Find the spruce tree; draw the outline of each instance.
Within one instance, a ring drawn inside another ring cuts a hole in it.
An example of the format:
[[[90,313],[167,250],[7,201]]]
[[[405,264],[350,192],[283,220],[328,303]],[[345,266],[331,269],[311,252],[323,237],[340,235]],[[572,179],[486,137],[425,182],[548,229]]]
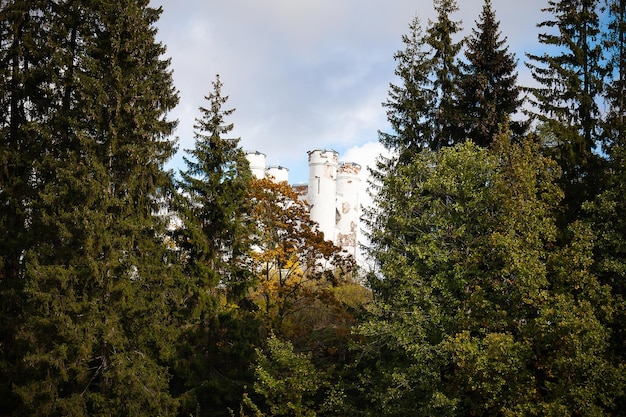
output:
[[[48,121],[52,102],[48,96],[47,80],[50,75],[49,61],[54,52],[50,44],[50,34],[45,22],[51,12],[51,5],[45,1],[5,1],[0,7],[0,88],[2,92],[0,99],[0,230],[4,233],[0,245],[0,372],[5,376],[0,383],[0,409],[10,409],[16,399],[10,388],[20,373],[14,366],[18,362],[21,349],[15,338],[17,321],[22,313],[24,274],[23,257],[26,249],[32,245],[36,231],[30,226],[35,187],[32,178],[39,156],[49,141]]]
[[[608,109],[604,126],[604,141],[609,153],[612,146],[623,146],[626,140],[626,123],[624,119],[626,111],[626,16],[626,0],[606,0],[609,16],[609,21],[605,36],[605,46],[608,52],[608,82],[605,88],[605,97],[608,104]]]
[[[435,0],[434,5],[439,18],[435,21],[429,21],[426,33],[422,33],[421,23],[417,15],[409,25],[409,33],[402,36],[405,48],[397,52],[394,57],[398,64],[394,74],[401,80],[399,84],[390,84],[389,98],[383,103],[392,132],[379,132],[379,141],[394,155],[391,160],[380,159],[376,168],[372,170],[374,181],[392,170],[395,164],[407,164],[415,154],[426,149],[437,149],[463,140],[460,116],[456,102],[458,85],[460,75],[457,58],[462,42],[454,43],[453,38],[461,29],[460,22],[451,21],[449,15],[459,10],[455,0]]]
[[[227,120],[235,110],[226,108],[228,97],[222,93],[223,85],[218,75],[212,84],[212,90],[206,97],[206,106],[200,107],[200,114],[194,126],[195,144],[184,159],[187,168],[180,172],[180,179],[177,183],[176,212],[181,222],[180,228],[174,232],[175,241],[188,281],[188,298],[190,302],[191,325],[184,332],[180,341],[175,370],[174,390],[181,396],[181,412],[215,416],[228,416],[228,409],[236,406],[246,385],[253,381],[249,364],[254,353],[253,346],[258,344],[258,325],[248,310],[247,294],[253,283],[251,240],[255,233],[255,224],[252,217],[252,200],[248,197],[252,177],[247,159],[239,145],[240,139],[227,137],[235,126]]]
[[[395,74],[400,80],[400,84],[390,84],[389,97],[383,104],[386,109],[387,119],[393,131],[392,133],[379,132],[379,141],[389,150],[398,154],[398,160],[406,164],[414,154],[427,148],[432,144],[433,128],[433,110],[435,103],[435,96],[430,78],[431,69],[430,54],[426,48],[426,43],[418,16],[409,24],[409,33],[401,37],[405,46],[404,50],[399,51],[393,56],[397,63]]]
[[[463,41],[455,41],[454,37],[462,30],[461,22],[451,20],[451,15],[459,10],[456,0],[434,0],[434,6],[437,13],[437,19],[429,22],[426,39],[427,44],[432,48],[431,75],[434,89],[436,95],[433,118],[434,135],[431,141],[430,148],[435,150],[458,143],[463,142],[465,138],[461,128],[461,117],[457,105],[460,70],[458,60],[458,55],[463,45]]]
[[[521,122],[511,122],[511,116],[519,110],[522,102],[520,96],[521,88],[517,86],[516,60],[513,54],[508,52],[508,48],[505,44],[507,39],[502,39],[497,20],[490,0],[485,0],[481,14],[471,35],[466,39],[465,62],[461,63],[462,74],[459,83],[459,93],[458,104],[465,136],[480,146],[489,146],[500,130],[509,128],[519,136],[523,133],[524,127]]]
[[[528,60],[527,65],[539,87],[529,89],[533,97],[531,101],[536,107],[535,115],[551,139],[548,148],[549,153],[558,161],[563,173],[561,184],[565,192],[563,222],[571,221],[578,216],[582,202],[592,199],[602,188],[602,160],[594,151],[599,144],[600,122],[601,118],[598,106],[601,96],[605,69],[603,65],[603,52],[600,40],[600,23],[598,13],[599,0],[550,0],[544,11],[552,17],[537,26],[546,32],[539,33],[539,41],[544,47],[551,48],[542,55],[527,54]]]
[[[183,281],[170,249],[164,243],[166,221],[155,214],[162,208],[162,191],[169,188],[170,177],[162,168],[175,149],[168,137],[175,125],[164,116],[177,102],[163,46],[156,42],[154,25],[161,11],[149,7],[147,0],[124,0],[115,2],[99,1],[48,2],[50,12],[29,11],[42,19],[41,27],[51,32],[43,39],[55,48],[41,82],[50,92],[40,103],[45,106],[47,138],[36,152],[37,165],[29,169],[33,197],[29,205],[27,224],[36,238],[23,254],[23,301],[13,342],[23,348],[20,359],[14,364],[20,375],[14,382],[14,392],[19,399],[15,415],[174,415],[177,404],[169,393],[167,363],[172,360],[171,340],[175,340],[183,319],[175,314],[183,300],[179,293]]]
[[[187,169],[180,173],[181,179],[178,185],[183,200],[179,210],[183,222],[182,235],[179,242],[184,250],[188,251],[190,274],[202,282],[201,287],[214,288],[219,284],[223,285],[240,298],[250,284],[248,275],[252,235],[254,234],[254,225],[251,220],[251,205],[247,195],[252,177],[245,154],[239,145],[240,139],[224,137],[233,130],[234,125],[225,121],[235,109],[223,109],[229,98],[221,93],[223,85],[218,75],[213,83],[213,91],[205,98],[209,105],[200,108],[201,117],[195,120],[195,147],[187,151],[189,156],[184,158]]]

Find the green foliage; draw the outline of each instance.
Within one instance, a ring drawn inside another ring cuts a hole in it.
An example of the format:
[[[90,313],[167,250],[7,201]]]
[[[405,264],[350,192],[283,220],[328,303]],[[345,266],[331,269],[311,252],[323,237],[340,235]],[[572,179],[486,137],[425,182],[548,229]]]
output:
[[[589,230],[576,224],[571,230],[574,239],[565,247],[556,246],[555,210],[562,195],[555,183],[559,170],[555,164],[540,155],[538,147],[529,141],[514,146],[505,135],[496,140],[493,151],[478,148],[471,143],[417,155],[411,164],[385,179],[378,202],[382,213],[371,222],[378,226],[372,236],[372,254],[380,267],[370,278],[375,300],[370,318],[358,331],[366,339],[361,346],[362,387],[371,415],[569,415],[584,410],[583,415],[602,415],[610,411],[623,379],[606,357],[609,333],[605,322],[614,309],[609,289],[590,273],[592,240]]]
[[[249,396],[244,393],[239,415],[243,417],[247,415],[258,417],[271,416],[313,417],[318,416],[341,416],[346,415],[346,395],[337,381],[332,381],[330,372],[320,371],[314,364],[310,354],[299,353],[289,341],[282,340],[272,335],[267,340],[267,345],[265,349],[257,349],[257,357],[255,361],[254,368],[256,378],[253,386],[254,392]]]
[[[533,77],[540,86],[529,90],[532,94],[531,101],[537,109],[535,115],[556,141],[546,150],[560,165],[564,175],[559,181],[565,193],[562,227],[578,217],[582,202],[592,199],[602,188],[602,160],[594,151],[600,144],[601,113],[598,106],[602,98],[603,80],[606,74],[605,59],[600,37],[599,0],[551,0],[543,11],[552,17],[537,26],[546,32],[539,33],[539,41],[548,49],[543,55],[527,54],[529,61],[526,65],[531,69]]]
[[[461,75],[459,83],[459,93],[458,104],[461,114],[465,137],[482,146],[489,146],[497,134],[508,126],[517,136],[521,136],[525,128],[524,124],[520,122],[511,122],[509,118],[519,110],[522,102],[520,98],[521,88],[517,86],[516,60],[505,45],[506,39],[500,39],[499,24],[497,20],[490,0],[485,0],[482,12],[471,35],[466,41],[465,62],[461,64]]]
[[[411,155],[431,145],[433,132],[432,117],[435,95],[429,76],[431,72],[431,62],[430,53],[425,48],[426,44],[420,24],[419,18],[415,17],[409,26],[409,34],[401,37],[406,49],[396,52],[394,58],[398,65],[394,73],[401,81],[400,85],[390,84],[389,97],[383,105],[387,110],[387,118],[393,130],[393,133],[379,132],[379,141],[388,149],[398,153],[400,161],[408,161]]]
[[[255,371],[256,379],[254,386],[255,392],[262,397],[267,408],[267,415],[275,416],[316,417],[314,395],[323,387],[323,379],[312,364],[309,356],[294,352],[293,347],[288,341],[282,341],[272,335],[267,342],[267,353],[257,348],[257,358]]]
[[[174,151],[173,143],[166,139],[175,125],[164,116],[177,103],[167,62],[161,58],[164,48],[153,39],[159,11],[148,7],[146,1],[127,1],[114,2],[6,2],[2,4],[3,24],[13,25],[14,50],[2,43],[2,53],[13,57],[12,72],[4,72],[3,82],[16,87],[28,80],[29,90],[14,89],[11,101],[2,101],[16,112],[3,128],[8,128],[7,144],[20,154],[16,166],[2,165],[17,176],[8,195],[15,204],[2,215],[2,223],[17,231],[13,250],[3,251],[8,280],[2,280],[2,291],[12,295],[10,307],[2,311],[3,368],[13,359],[9,373],[13,391],[9,412],[18,415],[172,415],[176,405],[168,390],[169,374],[166,364],[174,353],[169,341],[177,337],[178,327],[171,314],[183,301],[178,292],[180,272],[163,240],[166,224],[157,215],[161,193],[171,181],[162,166]],[[1,188],[10,182],[3,176]],[[50,54],[34,65],[43,53]],[[10,317],[12,325],[4,327]]]

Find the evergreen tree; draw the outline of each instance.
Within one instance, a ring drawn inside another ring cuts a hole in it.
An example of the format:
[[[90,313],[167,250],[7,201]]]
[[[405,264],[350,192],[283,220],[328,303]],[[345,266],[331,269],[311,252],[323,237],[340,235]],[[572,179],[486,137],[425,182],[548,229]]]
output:
[[[451,15],[459,10],[456,0],[434,0],[434,6],[437,13],[437,20],[429,22],[426,39],[427,44],[432,48],[431,73],[434,90],[436,95],[433,118],[434,134],[429,148],[436,150],[445,146],[449,146],[465,141],[464,133],[461,128],[461,117],[457,105],[460,70],[458,62],[458,55],[463,45],[462,41],[455,42],[454,37],[462,30],[461,22],[451,20]]]
[[[169,393],[167,364],[172,358],[171,340],[176,340],[182,318],[174,314],[184,299],[178,294],[182,278],[171,251],[164,243],[166,221],[155,215],[161,209],[162,191],[169,188],[170,177],[162,168],[175,149],[167,138],[175,125],[164,116],[177,102],[167,61],[161,58],[165,48],[154,40],[159,10],[148,7],[148,0],[125,0],[116,2],[98,1],[47,2],[45,13],[36,8],[27,10],[48,33],[42,40],[55,51],[40,71],[42,100],[26,102],[25,109],[42,107],[46,127],[33,132],[47,132],[33,155],[37,162],[28,168],[32,198],[28,203],[26,226],[36,237],[22,254],[22,301],[12,342],[23,349],[13,368],[17,370],[13,388],[18,399],[15,415],[173,415],[177,406]]]
[[[610,286],[616,300],[615,316],[611,326],[612,332],[612,349],[616,363],[626,366],[626,296],[626,204],[624,198],[626,191],[626,149],[624,115],[625,78],[626,62],[624,47],[625,13],[626,2],[617,0],[607,2],[610,18],[605,41],[610,54],[610,80],[606,88],[606,96],[609,106],[604,125],[605,152],[608,157],[608,173],[605,191],[592,202],[585,206],[586,212],[589,216],[590,226],[595,232],[596,240],[594,269],[602,282]],[[623,410],[626,406],[626,396],[622,396],[616,408]]]
[[[201,118],[195,120],[195,148],[187,151],[191,158],[184,158],[187,168],[180,173],[182,179],[178,184],[183,200],[178,210],[183,222],[179,243],[188,257],[189,274],[199,280],[201,288],[214,288],[220,283],[240,299],[250,284],[250,253],[251,239],[254,233],[254,225],[251,219],[252,206],[247,196],[252,176],[245,154],[239,146],[239,139],[223,137],[234,129],[233,123],[226,123],[225,119],[233,113],[234,109],[223,109],[229,96],[223,96],[221,90],[223,86],[218,75],[213,83],[213,91],[207,96],[208,106],[200,108]]]
[[[379,141],[389,150],[398,154],[398,160],[407,164],[414,154],[430,146],[433,134],[433,112],[435,96],[430,78],[431,69],[430,54],[425,48],[426,45],[419,19],[416,16],[409,26],[409,34],[401,37],[406,49],[397,52],[394,57],[398,65],[394,73],[400,80],[400,85],[390,84],[389,97],[383,105],[387,110],[387,119],[394,133],[379,132]]]
[[[22,313],[24,274],[23,256],[27,248],[31,247],[36,231],[30,226],[35,187],[32,178],[39,156],[49,140],[49,111],[53,102],[47,98],[50,91],[46,84],[50,74],[50,58],[55,52],[51,46],[49,29],[44,23],[51,13],[51,5],[44,1],[5,1],[0,6],[0,86],[2,93],[0,100],[0,227],[4,237],[0,242],[0,372],[5,376],[0,383],[0,409],[9,409],[16,399],[11,391],[12,381],[16,380],[20,372],[14,366],[19,360],[20,347],[15,339],[17,321]]]
[[[602,188],[601,158],[593,152],[599,144],[600,114],[598,104],[601,97],[605,69],[603,65],[602,46],[599,40],[600,31],[598,11],[599,0],[551,0],[543,11],[552,15],[552,19],[540,23],[538,27],[547,31],[539,34],[539,42],[545,46],[554,48],[542,55],[528,54],[527,66],[531,69],[533,77],[541,86],[530,89],[537,112],[536,116],[553,140],[549,145],[549,152],[558,162],[564,174],[560,181],[565,192],[564,206],[566,211],[563,220],[567,222],[577,218],[582,202],[592,199]]]
[[[217,75],[212,90],[206,98],[207,106],[199,109],[201,115],[195,122],[195,147],[187,151],[189,157],[185,157],[186,169],[180,173],[176,211],[182,225],[174,233],[175,241],[188,281],[187,296],[190,301],[191,326],[185,330],[178,344],[179,348],[175,369],[174,391],[181,397],[181,414],[188,415],[226,416],[229,408],[234,408],[239,401],[245,385],[252,383],[252,373],[249,368],[254,352],[253,346],[259,343],[259,325],[248,310],[246,296],[253,283],[251,240],[256,232],[252,214],[252,203],[249,194],[252,178],[247,159],[239,144],[239,139],[226,137],[235,127],[226,121],[235,109],[224,109],[229,97],[222,94],[223,83]]]
[[[416,415],[474,416],[491,415],[604,415],[614,410],[613,402],[622,388],[622,373],[607,358],[609,334],[606,324],[613,307],[610,291],[590,273],[592,239],[589,230],[576,224],[570,233],[576,237],[561,249],[554,244],[557,234],[555,214],[561,193],[554,181],[559,169],[529,140],[515,146],[507,136],[499,136],[490,151],[469,143],[432,152],[422,152],[409,164],[386,178],[377,201],[382,213],[371,222],[378,226],[372,235],[372,253],[379,266],[369,278],[375,296],[370,319],[360,326],[361,358],[356,368],[362,377],[361,390],[367,400],[360,411],[367,415],[395,416]]]
[[[438,15],[438,21],[430,21],[425,35],[423,34],[419,18],[415,17],[409,25],[409,34],[401,36],[405,48],[393,55],[398,64],[394,74],[400,79],[400,84],[390,84],[389,97],[382,105],[387,109],[387,119],[392,129],[391,133],[379,131],[379,141],[393,154],[390,159],[380,158],[375,169],[371,170],[373,181],[370,185],[374,188],[377,181],[393,170],[396,164],[407,164],[415,154],[426,149],[437,149],[463,140],[460,115],[456,101],[460,73],[456,58],[463,42],[454,43],[452,37],[461,30],[460,23],[451,21],[449,15],[458,10],[455,0],[435,0],[434,4]]]
[[[605,37],[605,46],[608,51],[609,69],[609,82],[605,90],[605,96],[609,105],[609,110],[606,118],[604,136],[605,145],[609,150],[613,146],[622,146],[626,140],[626,122],[624,118],[626,110],[626,8],[626,0],[606,0],[609,14],[609,22]]]
[[[522,123],[510,121],[511,116],[519,110],[522,102],[520,98],[521,88],[517,86],[516,62],[513,54],[509,53],[505,45],[506,39],[501,39],[498,22],[490,0],[485,0],[481,14],[471,35],[466,41],[467,48],[465,52],[466,62],[461,64],[462,73],[459,83],[459,110],[462,115],[462,120],[465,136],[480,146],[489,146],[501,129],[509,128],[519,136],[523,134],[524,127]]]

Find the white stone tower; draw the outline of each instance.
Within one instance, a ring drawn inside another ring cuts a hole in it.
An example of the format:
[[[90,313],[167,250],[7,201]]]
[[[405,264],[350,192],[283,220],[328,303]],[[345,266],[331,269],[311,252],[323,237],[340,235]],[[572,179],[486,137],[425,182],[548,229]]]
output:
[[[360,215],[359,197],[361,165],[351,162],[338,163],[338,154],[335,150],[317,149],[308,152],[309,174],[308,185],[293,185],[300,199],[304,199],[308,202],[310,209],[310,218],[318,223],[320,231],[324,233],[324,238],[331,241],[356,257],[358,245],[358,234]],[[279,165],[266,167],[266,155],[258,151],[246,152],[252,173],[257,179],[270,178],[276,182],[288,182],[288,168]]]
[[[246,154],[250,167],[253,176],[258,179],[261,179],[265,178],[266,170],[266,155],[260,152],[256,151],[247,151]]]
[[[336,197],[337,217],[334,243],[348,251],[351,255],[356,256],[358,239],[357,235],[360,216],[359,197],[359,193],[361,178],[360,179],[361,165],[350,162],[344,162],[339,165],[337,173],[336,190]]]
[[[278,165],[276,166],[269,166],[265,171],[267,176],[277,183],[284,182],[288,182],[288,175],[289,171],[288,168]]]
[[[319,224],[320,229],[324,234],[325,240],[333,240],[336,221],[336,184],[338,161],[338,153],[333,150],[313,150],[308,152],[309,174],[307,200],[310,206],[310,217]]]

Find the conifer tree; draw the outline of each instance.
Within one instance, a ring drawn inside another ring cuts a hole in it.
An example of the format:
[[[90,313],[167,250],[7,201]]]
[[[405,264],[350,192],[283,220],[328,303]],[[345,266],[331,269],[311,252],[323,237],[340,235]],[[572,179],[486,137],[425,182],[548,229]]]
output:
[[[604,139],[606,147],[617,146],[622,146],[626,140],[626,123],[624,119],[626,111],[626,16],[626,0],[606,0],[609,16],[609,21],[605,36],[605,45],[608,52],[609,72],[609,81],[604,93],[608,103],[608,109],[604,129]]]
[[[626,2],[619,0],[607,2],[610,18],[605,40],[607,49],[610,53],[609,62],[610,71],[605,93],[608,104],[608,110],[604,123],[604,142],[608,163],[606,189],[591,203],[585,205],[586,212],[589,216],[590,226],[595,233],[594,263],[593,268],[602,282],[610,286],[616,301],[615,315],[611,324],[612,334],[612,350],[615,361],[625,368],[626,360],[626,289],[626,204],[624,197],[626,190],[626,143],[624,117],[624,105],[626,82],[625,32],[626,26],[625,18]],[[623,410],[626,405],[626,396],[622,395],[615,408]]]
[[[462,74],[460,78],[458,103],[464,129],[465,136],[480,146],[489,146],[500,130],[509,128],[519,136],[523,133],[524,128],[522,123],[510,121],[512,115],[518,111],[522,101],[520,97],[521,88],[516,85],[517,77],[515,70],[516,62],[513,54],[508,52],[508,48],[505,44],[507,39],[502,39],[497,20],[490,0],[485,0],[482,11],[471,36],[467,38],[465,54],[466,62],[461,63]]]
[[[194,127],[195,143],[184,159],[187,168],[179,173],[181,178],[177,183],[176,211],[181,221],[180,228],[174,232],[175,240],[188,281],[188,295],[191,306],[191,324],[181,337],[175,368],[174,389],[181,398],[181,413],[194,415],[227,416],[228,409],[236,406],[246,385],[252,383],[252,372],[249,367],[254,351],[253,347],[259,343],[258,324],[249,311],[246,296],[254,281],[251,253],[251,240],[256,228],[252,218],[252,201],[248,198],[252,177],[247,159],[239,145],[240,139],[227,137],[235,126],[226,119],[236,110],[225,108],[229,97],[222,93],[223,85],[218,74],[212,84],[212,90],[206,97],[206,106],[202,106]]]
[[[372,170],[373,178],[378,178],[393,170],[394,164],[406,164],[417,153],[425,149],[437,149],[463,140],[460,124],[460,116],[456,102],[459,77],[460,73],[457,63],[457,55],[463,42],[453,43],[453,37],[461,30],[460,22],[451,21],[449,15],[458,10],[455,0],[435,0],[434,4],[439,18],[435,21],[430,21],[424,35],[417,15],[409,25],[409,33],[401,37],[406,48],[397,52],[394,57],[398,64],[394,74],[401,80],[399,84],[390,84],[389,98],[383,103],[392,132],[379,132],[379,140],[394,156],[391,160],[380,159],[376,168]]]
[[[41,27],[50,32],[41,40],[54,48],[49,61],[44,60],[40,70],[42,101],[29,101],[27,108],[42,106],[46,127],[35,132],[47,132],[35,155],[37,163],[28,168],[32,196],[28,208],[27,228],[32,228],[35,238],[23,253],[22,298],[13,342],[24,350],[14,366],[20,376],[12,382],[18,400],[15,415],[173,415],[177,406],[169,393],[169,377],[166,365],[172,358],[171,340],[175,340],[182,320],[175,312],[184,300],[179,294],[182,277],[165,242],[165,221],[155,215],[161,208],[163,190],[170,188],[170,178],[162,167],[175,150],[168,138],[175,124],[164,116],[177,102],[167,61],[161,58],[165,48],[155,41],[154,25],[161,11],[149,7],[147,0],[124,0],[115,2],[99,1],[47,2],[46,14],[35,8],[27,11],[41,19]]]
[[[429,22],[426,39],[427,44],[432,48],[431,66],[431,73],[434,90],[436,95],[433,118],[434,134],[429,147],[435,150],[463,142],[465,138],[461,128],[461,117],[457,105],[460,70],[458,60],[458,55],[463,45],[463,41],[455,41],[454,37],[462,30],[461,22],[451,20],[451,15],[459,10],[456,0],[434,0],[434,6],[437,13],[437,19]]]
[[[592,199],[602,188],[601,159],[593,152],[599,144],[600,124],[601,119],[598,104],[601,97],[604,73],[602,46],[599,38],[600,32],[598,10],[599,0],[550,0],[544,11],[552,16],[537,26],[546,32],[539,33],[539,42],[548,49],[543,55],[527,54],[529,61],[527,65],[539,87],[529,89],[533,97],[531,101],[536,107],[536,116],[552,139],[548,150],[558,162],[563,172],[561,183],[565,193],[564,205],[565,209],[564,222],[571,221],[577,217],[582,202]]]
[[[186,252],[189,260],[189,274],[200,281],[203,288],[214,288],[220,283],[241,299],[249,285],[251,239],[254,233],[254,225],[251,219],[252,207],[247,195],[252,177],[246,157],[239,145],[239,139],[224,137],[234,129],[233,123],[227,123],[225,119],[233,113],[235,109],[223,109],[229,98],[221,93],[223,85],[218,75],[213,83],[213,91],[205,98],[209,105],[200,108],[201,117],[195,120],[195,148],[188,150],[189,158],[185,157],[187,169],[181,172],[180,191],[183,198],[182,204],[178,209],[183,221],[182,235],[179,243]]]
[[[0,373],[6,376],[0,382],[0,409],[9,409],[15,398],[11,390],[12,381],[16,380],[19,372],[14,366],[19,360],[20,347],[15,340],[16,324],[22,313],[24,274],[23,256],[26,249],[32,245],[36,231],[29,226],[35,189],[32,177],[41,151],[49,141],[48,116],[52,102],[48,98],[49,89],[46,84],[46,77],[50,76],[49,61],[54,52],[50,45],[50,33],[44,22],[51,15],[50,4],[44,1],[5,1],[0,7],[0,104],[0,229],[4,237],[0,241]]]
[[[394,58],[398,64],[394,74],[401,80],[400,85],[390,84],[389,97],[383,105],[387,110],[387,119],[393,131],[392,133],[379,132],[379,141],[389,150],[398,154],[398,158],[401,163],[407,163],[414,154],[430,146],[432,142],[433,130],[433,110],[435,103],[435,96],[430,78],[431,68],[430,56],[418,17],[409,24],[409,33],[401,37],[406,49],[396,52]]]

